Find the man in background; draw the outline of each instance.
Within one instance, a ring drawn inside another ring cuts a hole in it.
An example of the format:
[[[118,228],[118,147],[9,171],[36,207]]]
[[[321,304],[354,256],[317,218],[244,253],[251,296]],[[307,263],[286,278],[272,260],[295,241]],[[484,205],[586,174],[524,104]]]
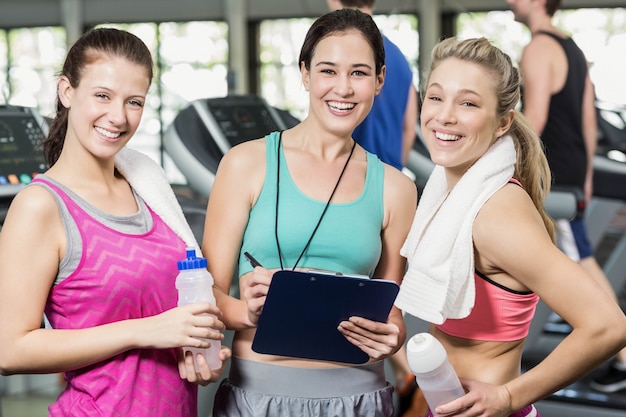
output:
[[[416,136],[416,127],[418,115],[416,90],[412,82],[413,75],[409,64],[399,48],[383,35],[385,51],[386,76],[382,91],[375,98],[371,111],[364,121],[357,127],[353,134],[354,139],[368,151],[376,155],[384,162],[395,167],[400,170],[405,166]],[[372,16],[375,0],[327,0],[330,11],[346,8],[355,8]]]
[[[522,104],[524,113],[530,124],[541,137],[552,173],[553,185],[575,186],[583,191],[586,204],[590,200],[593,190],[593,162],[597,141],[597,127],[594,89],[590,79],[586,57],[572,39],[553,25],[552,17],[561,4],[561,0],[507,0],[517,21],[527,26],[533,36],[523,51],[520,66],[523,82]],[[586,226],[581,218],[570,221],[558,221],[561,228],[560,241],[570,235],[574,241],[569,250],[562,244],[561,247],[567,255],[578,261],[591,277],[617,300],[614,290],[595,258],[588,238]],[[591,388],[608,393],[626,388],[626,349],[622,349],[609,367],[606,373],[597,377],[590,382]]]

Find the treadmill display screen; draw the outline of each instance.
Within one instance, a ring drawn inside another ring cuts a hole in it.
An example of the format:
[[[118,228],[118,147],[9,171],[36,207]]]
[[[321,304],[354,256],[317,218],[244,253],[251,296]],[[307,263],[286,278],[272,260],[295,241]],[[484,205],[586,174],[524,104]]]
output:
[[[234,146],[242,142],[263,137],[273,131],[280,130],[268,108],[263,101],[251,99],[247,100],[231,100],[227,98],[207,102],[210,112],[219,126],[222,132],[231,145]]]
[[[26,113],[0,112],[0,187],[4,185],[27,185],[38,174],[44,172],[47,168],[41,147],[44,138],[44,134],[40,126],[32,115]]]

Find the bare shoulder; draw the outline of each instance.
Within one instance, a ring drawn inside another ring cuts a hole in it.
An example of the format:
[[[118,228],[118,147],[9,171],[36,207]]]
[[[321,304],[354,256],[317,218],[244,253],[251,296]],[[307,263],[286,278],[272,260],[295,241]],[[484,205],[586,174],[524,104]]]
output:
[[[13,199],[10,206],[10,212],[17,212],[21,216],[31,217],[34,219],[44,216],[48,216],[54,214],[58,214],[58,210],[56,202],[52,194],[47,189],[42,186],[31,185],[20,191]]]
[[[521,187],[516,184],[510,183],[504,186],[493,194],[485,203],[479,211],[476,220],[485,222],[491,224],[502,222],[510,223],[510,218],[520,218],[520,216],[534,218],[535,215],[539,216],[535,207],[528,193]]]
[[[266,160],[266,142],[265,138],[260,138],[240,143],[229,150],[220,161],[219,170],[225,170],[231,172],[237,172],[240,174],[248,174],[252,173],[260,167],[264,169]]]
[[[21,240],[31,236],[37,236],[42,239],[49,239],[56,231],[61,230],[54,226],[62,227],[58,207],[54,198],[48,190],[41,186],[36,186],[32,185],[27,187],[19,192],[12,201],[5,219],[2,230],[2,235],[6,235],[9,240],[11,236],[20,235]]]
[[[385,165],[384,175],[385,175],[384,183],[383,202],[385,214],[385,218],[384,222],[385,228],[391,223],[397,224],[402,230],[406,229],[407,233],[413,219],[417,205],[418,197],[416,184],[407,176],[400,171],[393,167]]]
[[[545,238],[549,239],[544,223],[540,215],[527,192],[520,186],[513,184],[507,184],[495,193],[483,206],[479,211],[473,224],[473,235],[476,247],[491,246],[492,242],[497,248],[504,242],[511,246],[525,245],[530,241],[535,241],[541,236],[541,241]]]
[[[523,54],[523,60],[532,59],[536,59],[541,57],[548,58],[553,55],[556,51],[560,51],[562,49],[556,40],[552,37],[544,33],[534,34],[531,40],[524,49]],[[542,61],[536,61],[535,64],[540,64]],[[558,33],[554,34],[558,36],[562,36]]]
[[[266,142],[265,137],[244,142],[233,147],[223,156],[218,167],[209,202],[213,201],[228,201],[232,202],[234,198],[245,198],[246,201],[255,201],[263,186],[266,172]]]
[[[391,198],[397,199],[400,201],[410,201],[417,202],[417,188],[415,183],[406,175],[397,169],[386,164],[384,174],[385,178],[384,182],[385,188],[385,194],[389,194]]]

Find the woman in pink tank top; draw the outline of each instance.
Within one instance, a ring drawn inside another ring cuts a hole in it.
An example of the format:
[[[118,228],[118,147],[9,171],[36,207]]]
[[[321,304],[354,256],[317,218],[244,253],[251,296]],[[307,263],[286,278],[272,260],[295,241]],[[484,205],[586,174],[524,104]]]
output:
[[[395,305],[403,310],[431,322],[431,333],[443,344],[467,394],[431,409],[431,415],[498,417],[529,417],[538,415],[534,403],[575,382],[623,347],[626,342],[626,317],[610,296],[554,244],[554,224],[543,207],[551,181],[549,168],[538,137],[515,108],[520,98],[520,76],[509,57],[484,38],[460,40],[450,38],[440,42],[434,48],[421,111],[421,128],[432,159],[436,165],[421,196],[413,226],[403,250],[410,263]],[[538,365],[521,373],[522,351],[538,297],[574,328]],[[511,178],[519,179],[519,184],[510,183]]]
[[[160,196],[142,197],[133,187],[142,180],[159,183],[151,168],[146,172],[134,172],[134,179],[126,178],[118,171],[116,159],[137,130],[152,77],[152,58],[146,45],[133,34],[115,29],[94,29],[83,35],[69,50],[58,84],[57,113],[44,144],[44,153],[50,168],[16,196],[8,212],[0,237],[0,370],[3,375],[22,373],[65,373],[66,387],[49,410],[51,416],[124,416],[197,417],[197,385],[217,380],[223,369],[211,369],[201,358],[199,372],[194,371],[193,358],[182,354],[181,346],[208,347],[210,343],[197,338],[222,339],[223,323],[212,317],[220,311],[206,302],[178,307],[174,282],[178,272],[176,261],[185,258],[185,246],[197,246],[179,209],[166,202],[160,209],[180,213],[162,217],[144,201],[174,196],[170,186],[156,192]],[[136,218],[139,232],[129,232],[126,225]],[[51,328],[39,328],[44,311]],[[224,363],[231,353],[227,347],[220,353]],[[137,161],[145,170],[157,164]]]

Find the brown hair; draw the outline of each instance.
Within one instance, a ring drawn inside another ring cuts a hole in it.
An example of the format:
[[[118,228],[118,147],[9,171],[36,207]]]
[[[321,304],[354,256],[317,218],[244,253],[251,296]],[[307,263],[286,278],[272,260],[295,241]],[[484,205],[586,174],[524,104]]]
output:
[[[82,35],[69,50],[62,68],[60,75],[67,77],[72,87],[77,88],[81,80],[85,67],[103,56],[122,57],[133,63],[144,66],[151,81],[153,76],[153,63],[151,53],[145,44],[136,36],[128,32],[112,28],[97,28],[89,31]],[[44,153],[47,163],[51,166],[58,160],[64,143],[68,122],[68,109],[64,107],[57,95],[56,114],[50,125],[49,132],[43,144]]]
[[[548,215],[544,207],[545,199],[550,191],[551,179],[550,169],[546,158],[541,140],[528,123],[523,115],[514,109],[520,100],[521,80],[519,72],[513,65],[509,56],[493,45],[485,38],[475,38],[460,41],[455,38],[448,38],[438,43],[433,50],[430,74],[444,59],[453,58],[479,65],[488,71],[488,75],[494,84],[498,102],[496,111],[499,118],[511,110],[514,110],[514,119],[508,132],[514,140],[517,156],[514,173],[514,177],[520,181],[530,196],[535,206],[539,212],[548,231],[554,241],[555,236],[554,232],[555,228],[553,219]]]
[[[562,1],[563,0],[546,0],[545,8],[546,12],[549,16],[553,16],[558,9],[560,8]]]
[[[325,38],[337,33],[344,33],[352,30],[360,32],[368,42],[374,54],[376,74],[380,74],[385,61],[384,43],[380,31],[371,16],[356,9],[347,8],[338,10],[324,14],[315,21],[309,29],[305,37],[300,53],[299,62],[304,64],[306,69],[310,70],[311,61],[318,43]]]

